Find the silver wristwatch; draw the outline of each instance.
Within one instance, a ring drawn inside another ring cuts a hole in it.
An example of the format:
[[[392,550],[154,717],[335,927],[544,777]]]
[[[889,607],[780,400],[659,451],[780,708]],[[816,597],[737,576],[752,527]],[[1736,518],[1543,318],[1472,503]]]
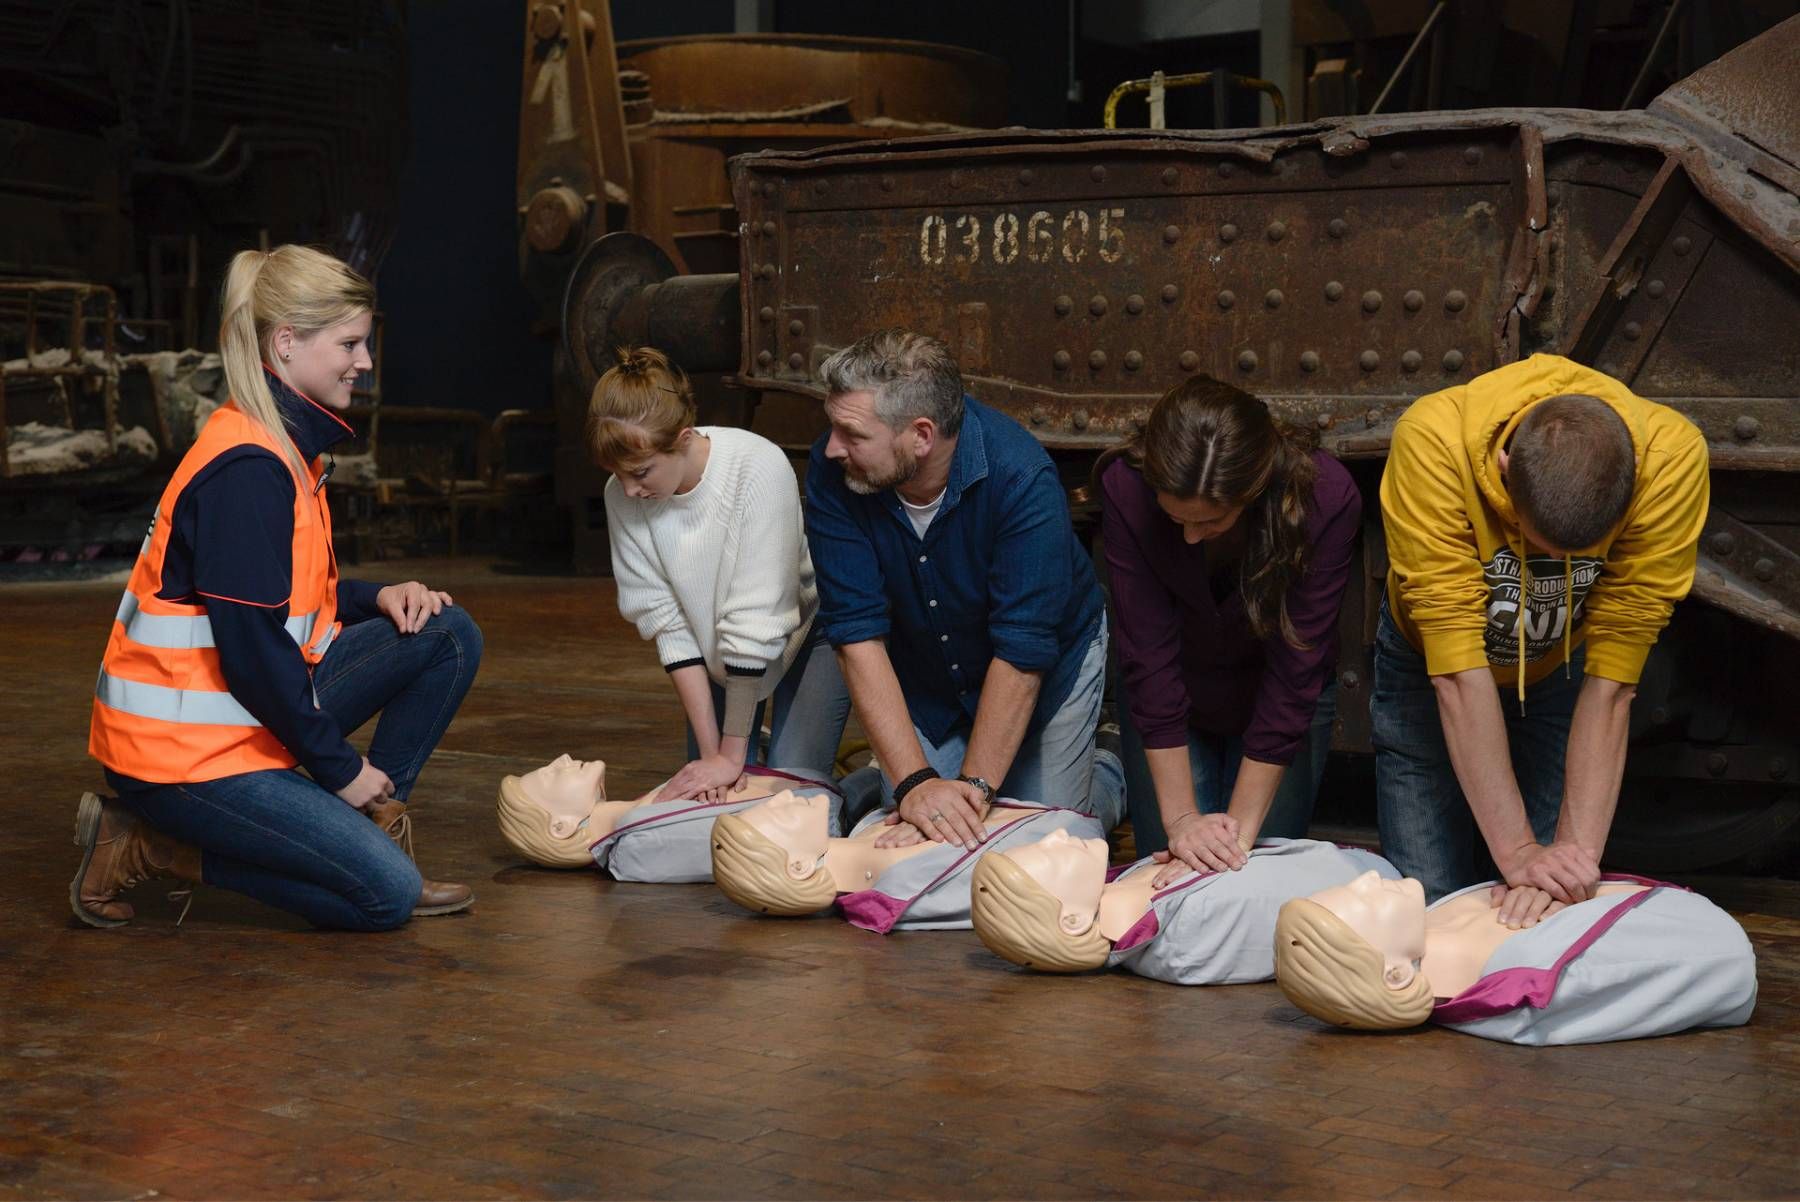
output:
[[[975,786],[983,792],[983,805],[991,806],[995,798],[995,788],[984,779],[978,776],[960,775],[956,780]]]

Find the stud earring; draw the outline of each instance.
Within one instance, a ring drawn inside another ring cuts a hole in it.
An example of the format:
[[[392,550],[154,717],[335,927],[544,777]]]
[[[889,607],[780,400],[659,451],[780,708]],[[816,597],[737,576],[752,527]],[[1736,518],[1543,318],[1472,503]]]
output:
[[[289,361],[291,357],[289,353],[285,352],[281,356],[284,362]]]

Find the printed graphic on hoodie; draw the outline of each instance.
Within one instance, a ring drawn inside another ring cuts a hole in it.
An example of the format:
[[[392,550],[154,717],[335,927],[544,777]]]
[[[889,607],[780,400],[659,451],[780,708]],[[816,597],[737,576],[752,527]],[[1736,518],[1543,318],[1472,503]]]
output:
[[[1602,559],[1577,556],[1571,560],[1567,582],[1564,561],[1560,556],[1534,555],[1527,558],[1530,592],[1525,615],[1526,661],[1536,661],[1562,643],[1566,626],[1571,622],[1570,603],[1572,599],[1574,623],[1580,623],[1585,597],[1601,573]],[[1483,568],[1489,594],[1484,638],[1488,660],[1495,665],[1517,665],[1520,597],[1520,567],[1517,553],[1503,545]]]

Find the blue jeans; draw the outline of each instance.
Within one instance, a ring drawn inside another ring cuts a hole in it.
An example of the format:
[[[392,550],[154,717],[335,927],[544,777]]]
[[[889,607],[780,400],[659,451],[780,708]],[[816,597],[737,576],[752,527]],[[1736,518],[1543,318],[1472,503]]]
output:
[[[1124,774],[1118,760],[1111,752],[1094,746],[1104,687],[1109,635],[1104,617],[1086,651],[1068,699],[1040,729],[1026,735],[1004,780],[997,785],[996,795],[1078,810],[1098,818],[1105,830],[1112,830],[1124,815]],[[931,767],[946,779],[961,773],[971,727],[960,727],[937,744],[915,727],[922,751]],[[883,777],[881,785],[881,806],[892,809],[892,783]]]
[[[834,780],[838,751],[851,706],[849,694],[834,653],[824,635],[822,625],[815,621],[809,636],[770,698],[757,704],[752,720],[752,737],[745,765],[758,764],[827,781]],[[715,683],[711,687],[715,714],[722,719],[725,707],[724,689]],[[766,711],[769,717],[770,739],[766,756],[762,754],[758,736]],[[698,745],[690,726],[686,738],[688,760],[698,758]]]
[[[1321,691],[1310,726],[1291,763],[1287,767],[1257,837],[1302,838],[1307,832],[1328,758],[1335,715],[1337,684],[1333,675]],[[1122,679],[1115,687],[1129,809],[1139,856],[1145,856],[1167,848],[1167,840],[1142,738],[1131,719],[1128,696]],[[1226,812],[1244,752],[1239,737],[1209,736],[1189,729],[1187,746],[1194,785],[1195,810],[1204,813]]]
[[[1450,761],[1437,700],[1423,654],[1412,647],[1395,625],[1383,601],[1376,634],[1371,709],[1381,851],[1403,874],[1421,880],[1428,901],[1497,875],[1485,845],[1477,844],[1477,828]],[[1569,728],[1583,678],[1584,649],[1575,650],[1567,677],[1559,670],[1528,688],[1523,712],[1513,686],[1499,688],[1512,766],[1534,836],[1542,844],[1553,839],[1561,807]]]
[[[122,798],[156,828],[201,849],[204,881],[295,914],[320,927],[356,930],[387,930],[406,923],[421,892],[421,876],[406,854],[366,816],[295,769],[261,771],[131,793]],[[464,609],[452,607],[431,618],[421,632],[403,637],[384,616],[345,627],[312,675],[319,702],[347,736],[380,712],[367,758],[393,780],[396,797],[404,800],[471,685],[484,647],[479,629]]]

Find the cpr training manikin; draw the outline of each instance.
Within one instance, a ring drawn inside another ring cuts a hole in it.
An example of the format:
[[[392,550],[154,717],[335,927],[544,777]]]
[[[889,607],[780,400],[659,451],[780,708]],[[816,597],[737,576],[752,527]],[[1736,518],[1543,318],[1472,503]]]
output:
[[[1188,986],[1268,981],[1274,974],[1272,939],[1277,914],[1284,902],[1364,874],[1398,877],[1393,867],[1374,853],[1312,840],[1269,839],[1253,847],[1240,870],[1198,873],[1180,864],[1144,860],[1109,874],[1107,842],[1058,833],[1031,844],[982,856],[974,872],[973,927],[990,950],[1013,963],[1046,972],[1075,972],[1117,966],[1146,977]]]
[[[870,931],[969,928],[970,880],[981,851],[1020,846],[1052,832],[1105,843],[1100,820],[1077,811],[1012,800],[998,800],[985,817],[986,841],[973,852],[955,844],[921,839],[903,846],[876,847],[875,840],[887,827],[880,809],[866,816],[847,839],[830,837],[828,799],[796,789],[722,818],[713,826],[713,880],[732,901],[759,913],[790,916],[812,914],[836,904],[849,923]]]
[[[514,849],[544,867],[567,868],[595,865],[621,881],[668,883],[702,882],[711,880],[710,834],[716,818],[749,808],[784,790],[818,801],[829,829],[836,830],[841,820],[842,798],[835,788],[776,770],[757,767],[748,771],[724,802],[707,804],[692,800],[653,801],[661,786],[632,801],[606,799],[604,760],[578,761],[566,755],[521,776],[505,776],[499,787],[498,820],[503,835]]]
[[[1449,894],[1427,908],[1421,883],[1367,874],[1284,905],[1275,930],[1276,977],[1283,992],[1304,1011],[1334,1025],[1365,1029],[1404,1029],[1431,1022],[1497,1041],[1538,1045],[1590,1043],[1656,1036],[1693,1028],[1735,1026],[1749,1021],[1757,993],[1754,952],[1742,928],[1728,913],[1695,892],[1644,878],[1607,874],[1595,897],[1552,913],[1535,925],[1516,930],[1496,922],[1491,882]]]

